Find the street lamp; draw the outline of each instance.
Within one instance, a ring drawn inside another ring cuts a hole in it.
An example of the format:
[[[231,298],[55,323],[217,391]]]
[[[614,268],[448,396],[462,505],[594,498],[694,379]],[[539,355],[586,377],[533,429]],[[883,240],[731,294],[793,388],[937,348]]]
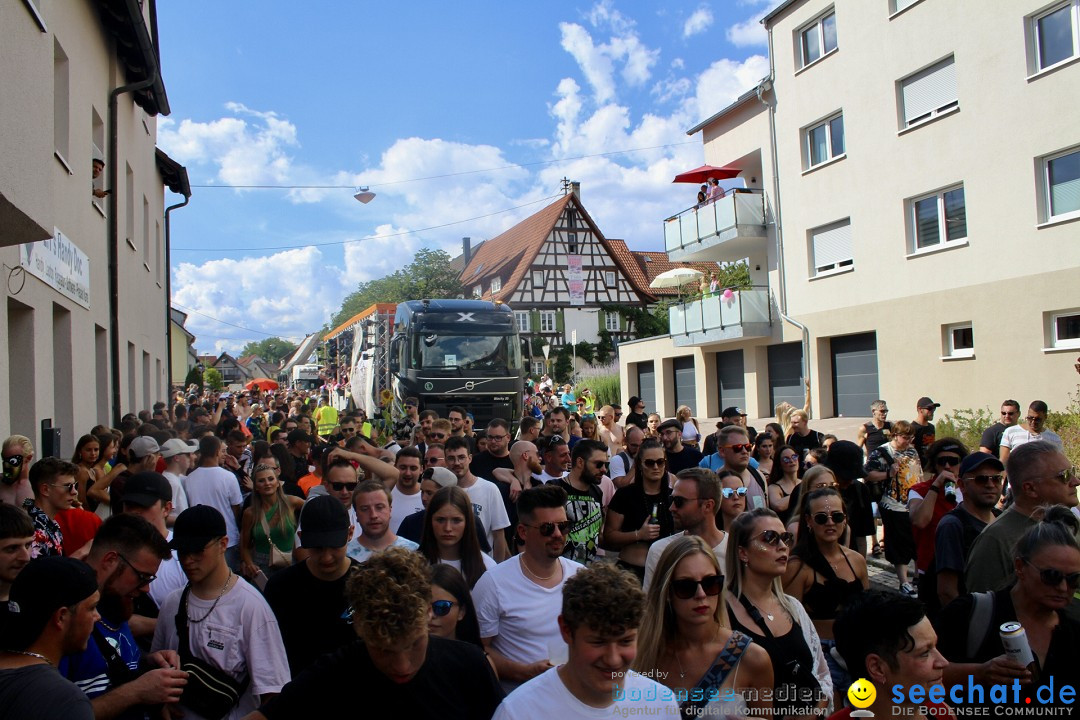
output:
[[[364,204],[370,203],[376,196],[376,194],[372,192],[366,187],[360,187],[357,193],[355,193],[353,197],[358,201]]]

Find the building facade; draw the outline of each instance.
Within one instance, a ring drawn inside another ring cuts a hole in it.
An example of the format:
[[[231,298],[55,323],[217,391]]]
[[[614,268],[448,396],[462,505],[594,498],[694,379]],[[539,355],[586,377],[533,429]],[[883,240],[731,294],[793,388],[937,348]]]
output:
[[[771,74],[737,101],[688,132],[702,131],[707,164],[736,167],[747,190],[664,223],[666,249],[671,260],[749,260],[753,289],[697,301],[671,310],[671,337],[622,344],[619,355],[624,394],[646,396],[649,408],[670,416],[678,404],[689,404],[699,416],[715,416],[727,405],[742,405],[751,416],[769,416],[781,400],[802,406],[804,382],[810,381],[815,416],[868,415],[871,400],[885,398],[898,418],[913,417],[917,398],[929,394],[945,411],[1043,399],[1061,409],[1078,383],[1073,366],[1080,344],[1080,130],[1073,107],[1080,88],[1080,9],[1076,0],[991,0],[972,13],[965,4],[918,0],[788,0],[763,19],[769,35]]]
[[[6,391],[6,412],[0,412],[0,437],[16,432],[37,439],[42,419],[62,429],[61,454],[70,454],[76,438],[99,422],[117,423],[119,414],[147,409],[157,400],[167,400],[169,311],[167,299],[168,257],[165,235],[165,186],[177,187],[174,163],[155,152],[156,117],[170,111],[158,68],[154,2],[135,3],[124,0],[72,0],[68,2],[19,1],[0,4],[0,96],[0,122],[5,130],[0,140],[0,257],[5,267],[5,309],[0,314],[0,335],[6,339],[6,351],[0,354],[0,386]],[[110,90],[129,86],[115,95],[114,111],[110,112]],[[105,170],[95,178],[95,158]]]

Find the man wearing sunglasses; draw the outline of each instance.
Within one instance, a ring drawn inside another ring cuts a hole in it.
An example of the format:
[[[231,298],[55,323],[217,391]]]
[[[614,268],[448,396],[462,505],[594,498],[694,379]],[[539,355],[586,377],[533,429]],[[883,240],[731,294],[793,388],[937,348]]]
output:
[[[719,431],[717,440],[718,452],[714,455],[702,459],[698,466],[710,470],[715,473],[722,469],[727,469],[742,479],[746,492],[748,510],[769,506],[765,480],[757,469],[757,461],[750,457],[753,447],[744,428],[737,425],[727,425]]]
[[[702,538],[713,549],[722,568],[726,562],[728,535],[716,526],[716,516],[723,491],[730,490],[735,493],[735,488],[721,489],[721,483],[716,474],[706,468],[691,468],[679,472],[671,494],[670,510],[676,533],[666,538],[661,538],[651,545],[646,559],[643,589],[647,592],[658,562],[665,548],[679,537],[694,535]],[[737,488],[745,493],[747,488]]]
[[[1022,444],[1035,441],[1043,441],[1051,443],[1060,450],[1064,450],[1063,442],[1059,435],[1045,425],[1048,412],[1048,406],[1044,401],[1036,400],[1030,404],[1023,423],[1006,429],[1001,437],[999,457],[1004,464],[1008,465],[1010,453]]]
[[[964,569],[968,555],[976,537],[994,521],[999,513],[996,508],[1001,493],[1004,466],[994,455],[978,451],[965,457],[959,468],[960,484],[962,501],[939,521],[935,535],[935,561],[937,577],[937,597],[942,608],[967,591],[964,581]]]
[[[677,473],[683,469],[697,466],[702,459],[702,453],[695,448],[685,446],[682,442],[682,424],[679,420],[672,418],[665,421],[658,426],[658,432],[665,449],[669,473]]]
[[[1000,419],[985,430],[981,437],[979,451],[985,453],[998,456],[1000,451],[1001,439],[1004,433],[1008,428],[1016,425],[1020,416],[1020,404],[1015,400],[1010,399],[1003,402],[1000,409]]]
[[[34,536],[31,546],[31,558],[63,555],[63,537],[61,529],[55,518],[59,512],[74,507],[77,502],[76,466],[58,458],[48,457],[40,460],[31,467],[28,478],[34,497],[22,503],[34,525]]]
[[[1014,545],[1035,522],[1031,516],[1039,506],[1059,504],[1075,509],[1078,503],[1077,488],[1080,484],[1076,469],[1056,445],[1041,440],[1022,444],[1011,453],[1006,464],[1006,470],[1014,502],[974,540],[965,567],[965,582],[969,593],[995,590],[1004,585],[1015,573],[1012,556]]]
[[[583,565],[591,563],[596,557],[604,521],[603,491],[599,487],[608,467],[606,444],[598,441],[582,439],[571,452],[572,467],[566,478],[553,481],[567,493],[566,513],[571,525],[563,555]]]
[[[99,529],[86,562],[96,574],[100,596],[98,608],[101,617],[95,624],[85,650],[65,656],[58,667],[61,674],[76,684],[90,698],[96,718],[129,717],[126,713],[141,705],[175,704],[179,699],[188,675],[179,670],[179,660],[175,652],[162,652],[144,655],[136,644],[129,623],[138,597],[147,592],[150,584],[155,580],[161,561],[172,556],[169,546],[161,532],[145,519],[134,514],[117,514],[105,521]],[[115,668],[122,662],[130,671],[123,678]]]
[[[4,440],[2,448],[2,476],[0,484],[0,503],[21,506],[24,501],[33,497],[29,481],[29,470],[34,454],[34,448],[29,438],[21,435],[13,435]]]

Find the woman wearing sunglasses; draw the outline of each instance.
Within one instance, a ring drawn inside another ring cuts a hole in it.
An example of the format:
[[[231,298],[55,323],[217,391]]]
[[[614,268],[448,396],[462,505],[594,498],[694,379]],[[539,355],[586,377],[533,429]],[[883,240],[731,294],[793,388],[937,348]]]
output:
[[[459,487],[449,486],[438,490],[430,500],[426,511],[424,527],[419,550],[433,565],[444,564],[450,565],[462,574],[471,589],[487,570],[496,565],[495,561],[481,551],[475,528],[475,516],[469,495]]]
[[[746,635],[730,629],[724,597],[724,577],[715,553],[699,536],[680,536],[666,548],[658,561],[655,578],[648,591],[645,616],[638,636],[637,655],[632,667],[636,671],[650,675],[673,690],[701,697],[699,702],[682,702],[683,716],[770,717],[772,702],[762,699],[773,686],[772,664],[764,649]],[[749,701],[740,692],[748,689],[754,690]]]
[[[944,684],[967,682],[969,674],[983,687],[987,698],[990,685],[1003,683],[1011,686],[1015,677],[1021,682],[1020,697],[1033,696],[1038,685],[1047,683],[1052,675],[1055,686],[1080,684],[1080,668],[1076,661],[1076,648],[1080,646],[1080,624],[1067,611],[1080,584],[1080,549],[1076,537],[1080,524],[1069,508],[1063,505],[1054,505],[1035,511],[1043,517],[1020,538],[1013,553],[1015,578],[1008,586],[995,592],[961,595],[943,610],[938,626],[940,651],[951,662],[944,674]],[[1008,622],[1018,622],[1023,629],[1034,661],[1024,669],[1007,658],[999,630]],[[985,621],[978,623],[972,618],[981,609]]]
[[[769,506],[781,519],[786,525],[792,508],[791,504],[791,496],[799,483],[800,461],[799,453],[789,445],[783,444],[774,449],[774,463],[768,477],[768,490]]]
[[[467,642],[482,648],[478,623],[470,591],[462,574],[450,564],[435,564],[432,569],[431,595],[432,600],[428,626],[430,635]]]
[[[786,571],[793,538],[772,509],[760,508],[741,514],[733,523],[727,559],[728,607],[732,627],[748,635],[768,652],[773,664],[773,681],[777,696],[793,699],[775,702],[773,710],[775,718],[811,714],[831,714],[833,695],[832,679],[816,629],[800,602],[784,593],[781,579]]]
[[[734,472],[727,470],[721,470],[716,474],[721,485],[721,496],[717,518],[717,525],[721,530],[728,531],[737,517],[746,510],[747,496],[748,490],[743,484],[742,478]]]
[[[608,508],[604,528],[604,548],[619,551],[618,565],[634,573],[643,582],[647,555],[652,543],[675,532],[670,509],[672,481],[667,471],[665,451],[661,443],[654,439],[647,439],[642,442],[634,461],[632,483],[616,491]]]
[[[806,511],[804,515],[809,531],[802,534],[792,550],[783,582],[785,592],[802,602],[818,633],[832,677],[835,705],[842,706],[842,695],[853,680],[830,653],[835,644],[833,632],[833,622],[839,610],[851,597],[869,589],[869,578],[865,557],[842,545],[847,519],[845,506],[838,490],[830,488],[811,490],[806,497]]]
[[[787,523],[787,529],[798,537],[808,528],[805,512],[805,498],[811,491],[824,488],[839,490],[838,480],[834,472],[826,466],[820,465],[806,471],[799,485],[791,494],[789,519]],[[846,543],[847,537],[842,541]]]

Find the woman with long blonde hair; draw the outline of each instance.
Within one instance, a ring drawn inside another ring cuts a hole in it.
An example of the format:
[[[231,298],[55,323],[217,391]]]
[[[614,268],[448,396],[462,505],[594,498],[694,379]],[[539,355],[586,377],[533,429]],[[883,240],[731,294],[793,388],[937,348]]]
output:
[[[240,550],[243,574],[250,579],[255,579],[260,572],[268,576],[291,564],[298,515],[304,503],[303,499],[285,493],[279,478],[277,468],[269,464],[257,464],[252,473],[253,490],[250,495],[251,503],[242,514]]]
[[[762,699],[773,686],[772,664],[765,650],[746,635],[730,629],[724,596],[724,575],[713,550],[699,536],[682,536],[670,544],[661,555],[646,600],[646,611],[638,637],[638,650],[632,669],[656,679],[676,692],[685,716],[700,715],[734,717],[771,717],[772,702]],[[748,699],[739,692],[749,688],[756,689]]]

